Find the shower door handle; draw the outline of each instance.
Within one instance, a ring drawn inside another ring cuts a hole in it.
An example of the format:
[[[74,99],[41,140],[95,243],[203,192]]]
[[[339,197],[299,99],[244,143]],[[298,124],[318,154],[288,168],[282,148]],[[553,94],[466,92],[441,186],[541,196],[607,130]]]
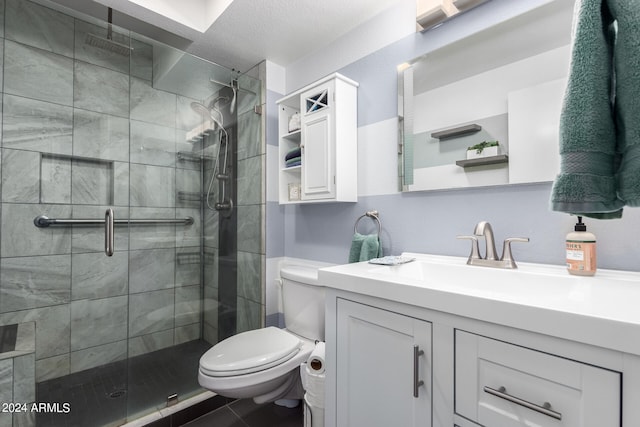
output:
[[[106,256],[111,257],[114,252],[114,214],[113,209],[110,208],[105,211],[105,252]]]

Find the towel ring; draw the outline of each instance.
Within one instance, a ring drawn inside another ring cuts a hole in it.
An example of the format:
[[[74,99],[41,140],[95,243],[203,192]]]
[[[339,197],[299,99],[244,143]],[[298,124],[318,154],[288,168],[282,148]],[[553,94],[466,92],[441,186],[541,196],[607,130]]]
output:
[[[368,211],[357,219],[354,226],[354,233],[357,233],[357,226],[360,220],[366,217],[370,217],[371,218],[377,222],[378,230],[378,235],[382,234],[381,233],[381,224],[378,211],[374,210],[370,211]]]

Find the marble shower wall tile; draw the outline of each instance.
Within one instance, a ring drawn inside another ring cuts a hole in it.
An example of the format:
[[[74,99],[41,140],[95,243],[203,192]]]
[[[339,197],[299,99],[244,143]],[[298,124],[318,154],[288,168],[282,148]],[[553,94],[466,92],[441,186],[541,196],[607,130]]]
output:
[[[130,295],[130,305],[136,309],[131,311],[129,319],[129,337],[138,336],[173,328],[174,322],[174,290],[170,289]]]
[[[176,169],[176,207],[195,208],[199,209],[201,205],[202,181],[200,171],[181,169]]]
[[[130,119],[152,123],[167,127],[175,127],[176,117],[176,95],[155,89],[151,87],[151,83],[137,78],[131,78],[130,105]]]
[[[25,203],[38,203],[40,200],[40,154],[36,152],[7,149],[2,149],[2,163],[4,166],[2,169],[2,202]]]
[[[242,251],[254,253],[262,253],[262,244],[261,233],[262,235],[261,221],[263,205],[252,205],[248,206],[237,206],[238,217],[237,226],[237,233],[238,237],[237,246],[238,251]]]
[[[176,327],[197,323],[199,322],[201,310],[201,290],[200,286],[188,286],[174,289],[176,293],[175,296],[175,316],[176,314],[175,323]]]
[[[29,1],[19,0],[6,0],[5,18],[6,16],[5,38],[11,40],[73,58],[74,32],[74,21],[72,17]]]
[[[36,360],[36,382],[40,382],[70,374],[70,356],[68,352],[67,354]]]
[[[262,317],[263,319],[262,306],[258,303],[254,302],[241,297],[237,297],[237,333],[260,328],[262,327]]]
[[[179,225],[157,224],[159,225],[130,226],[130,250],[164,248],[175,248],[176,228],[184,225]],[[175,209],[171,208],[149,208],[131,207],[131,218],[137,218],[141,219],[148,218],[162,219],[175,218]]]
[[[34,402],[36,397],[35,388],[35,354],[30,354],[14,358],[13,371],[14,369],[13,397],[13,401],[27,403]]]
[[[170,329],[162,331],[130,338],[128,344],[129,357],[134,357],[143,354],[169,347],[173,345],[173,329]]]
[[[263,197],[263,180],[262,180],[264,156],[257,156],[238,161],[237,194],[237,205],[253,205],[262,203]]]
[[[120,246],[125,250],[116,252],[110,257],[106,257],[103,252],[76,254],[72,254],[71,287],[71,295],[73,300],[86,299],[95,299],[125,295],[128,293],[128,255],[126,250],[126,246]]]
[[[51,256],[8,258],[2,258],[0,262],[0,312],[5,313],[11,311],[16,311],[68,303],[71,295],[71,255],[57,255]]]
[[[26,310],[16,311],[0,314],[0,324],[10,324],[26,322],[36,322],[36,360],[69,353],[69,334],[70,304],[62,304],[58,305]]]
[[[261,84],[260,80],[244,75],[238,76],[239,87],[246,89],[238,91],[237,107],[238,115],[240,115],[248,111],[253,111],[254,106],[261,104]]]
[[[5,34],[4,28],[4,24],[5,12],[4,14],[5,8],[5,0],[0,0],[0,37],[4,37],[4,32]]]
[[[174,341],[176,345],[184,343],[198,339],[200,336],[200,332],[201,328],[199,323],[198,323],[177,327],[174,330]]]
[[[5,94],[3,98],[3,119],[2,144],[4,148],[10,148],[68,155],[72,154],[73,113],[70,107]]]
[[[127,337],[128,296],[113,297],[95,300],[80,300],[71,302],[71,350],[74,351],[123,340]]]
[[[73,102],[73,60],[63,56],[13,42],[5,39],[4,78],[4,92],[12,94],[49,102],[70,106]]]
[[[173,288],[175,284],[175,249],[155,249],[153,250],[144,250],[130,251],[129,256],[130,273],[129,276],[129,288],[131,294],[145,292],[162,289]]]
[[[238,295],[249,300],[260,303],[262,299],[262,284],[261,279],[262,259],[262,255],[253,253],[243,252],[238,252],[237,257],[238,261],[237,272],[237,283]]]
[[[73,122],[74,126],[73,133],[73,155],[77,156],[110,160],[125,162],[129,162],[129,120],[125,118],[78,109],[74,109]]]
[[[127,341],[123,340],[76,351],[70,352],[70,372],[73,373],[126,359],[127,355]]]
[[[131,178],[130,197],[131,206],[148,207],[175,207],[175,169],[173,168],[135,164],[130,164],[130,171]]]
[[[201,214],[200,209],[194,209],[180,208],[176,210],[176,218],[183,218],[190,217],[194,219],[194,224],[176,227],[176,247],[189,247],[198,246],[202,243],[201,232],[202,232],[201,225]]]
[[[148,123],[131,120],[131,129],[130,160],[133,163],[171,167],[175,166],[176,160],[176,148],[174,136],[174,129]]]
[[[87,42],[90,33],[91,34],[103,39],[107,39],[107,31],[106,27],[96,25],[77,19],[75,21],[75,59],[103,67],[123,73],[129,73],[129,55],[124,56],[92,45]],[[116,30],[112,33],[113,41],[126,45],[130,45],[129,36]]]
[[[112,205],[114,202],[114,172],[113,163],[109,162],[103,162],[74,159],[72,162],[72,171],[71,192],[73,204]]]
[[[261,116],[256,114],[251,111],[238,116],[238,159],[240,160],[264,154],[265,150],[261,135]]]
[[[3,257],[11,257],[45,255],[66,254],[71,253],[71,229],[67,227],[53,227],[41,228],[35,227],[33,222],[34,218],[40,215],[45,215],[51,218],[70,218],[71,212],[71,206],[58,205],[18,204],[2,203],[2,210],[1,241],[0,250]]]
[[[192,247],[176,248],[175,287],[194,285],[199,285],[201,282],[200,276],[201,272],[200,266],[203,258],[200,254],[200,246],[196,246]]]
[[[123,117],[128,117],[129,113],[129,75],[117,72],[98,66],[78,61],[75,62],[74,85],[74,106],[81,109]]]
[[[8,403],[13,401],[13,390],[12,386],[14,374],[13,369],[13,360],[10,358],[6,359],[0,360],[0,402],[4,402]],[[11,420],[9,417],[9,427],[11,424]]]
[[[71,204],[71,159],[43,154],[40,158],[40,203]]]

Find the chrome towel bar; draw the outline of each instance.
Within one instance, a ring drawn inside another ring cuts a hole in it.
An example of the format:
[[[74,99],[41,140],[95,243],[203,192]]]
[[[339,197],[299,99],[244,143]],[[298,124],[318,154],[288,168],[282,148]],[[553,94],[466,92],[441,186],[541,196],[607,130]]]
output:
[[[34,218],[35,227],[44,228],[54,225],[66,226],[71,225],[105,225],[105,219],[62,219],[50,218],[44,215]],[[184,217],[186,218],[166,219],[114,219],[113,224],[153,225],[168,224],[175,224],[192,225],[195,220],[191,217]]]

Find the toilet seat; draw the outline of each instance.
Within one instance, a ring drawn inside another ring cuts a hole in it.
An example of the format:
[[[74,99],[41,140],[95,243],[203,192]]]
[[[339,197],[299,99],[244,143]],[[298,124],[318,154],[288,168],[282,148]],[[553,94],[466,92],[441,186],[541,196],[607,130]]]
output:
[[[203,374],[214,377],[228,377],[258,372],[280,364],[294,357],[302,349],[303,342],[296,336],[284,330],[274,327],[266,328],[244,332],[228,338],[215,345],[200,358],[200,369]]]

